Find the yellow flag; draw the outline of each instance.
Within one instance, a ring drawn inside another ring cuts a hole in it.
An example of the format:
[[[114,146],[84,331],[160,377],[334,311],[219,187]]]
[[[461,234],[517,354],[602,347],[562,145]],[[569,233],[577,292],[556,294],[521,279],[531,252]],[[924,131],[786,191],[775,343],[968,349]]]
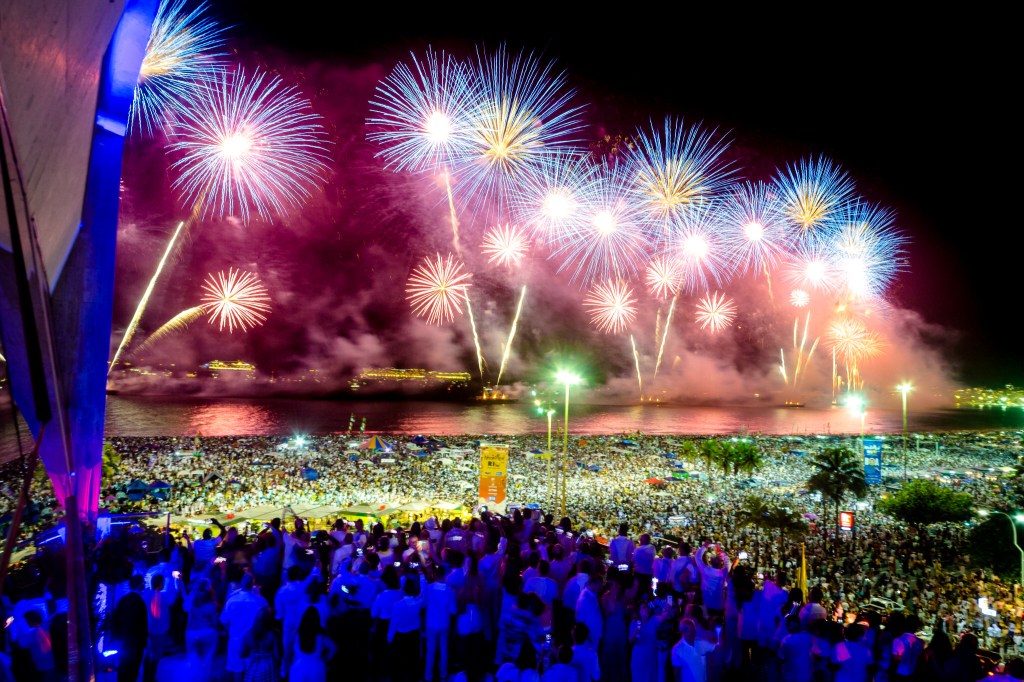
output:
[[[801,542],[801,560],[800,569],[798,577],[798,585],[806,601],[807,596],[807,573],[805,551],[805,544]]]

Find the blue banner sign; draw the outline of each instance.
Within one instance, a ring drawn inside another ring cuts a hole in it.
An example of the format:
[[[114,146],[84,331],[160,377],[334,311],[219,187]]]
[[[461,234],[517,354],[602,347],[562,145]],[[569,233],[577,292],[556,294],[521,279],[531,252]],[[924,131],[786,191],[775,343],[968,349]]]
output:
[[[870,485],[882,483],[882,441],[874,439],[865,439],[863,442],[864,472],[866,483]]]

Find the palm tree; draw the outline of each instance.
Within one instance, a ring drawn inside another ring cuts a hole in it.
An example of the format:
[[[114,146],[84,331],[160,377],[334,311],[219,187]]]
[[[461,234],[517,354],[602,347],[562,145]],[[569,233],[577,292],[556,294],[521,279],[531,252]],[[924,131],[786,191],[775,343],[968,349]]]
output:
[[[120,455],[110,443],[104,443],[102,453],[101,474],[101,478],[104,484],[109,483],[111,477],[120,470],[121,463],[121,459]]]
[[[720,452],[722,448],[722,444],[718,440],[709,438],[700,442],[698,449],[701,457],[704,461],[707,470],[710,475],[714,463],[720,458]]]
[[[761,453],[758,447],[746,440],[741,440],[731,444],[731,458],[734,476],[740,473],[745,473],[750,474],[757,470],[762,465]]]
[[[740,527],[753,527],[755,536],[755,571],[760,565],[759,530],[770,528],[769,522],[775,507],[758,495],[751,495],[746,497],[742,507],[735,513]]]
[[[679,446],[679,456],[685,461],[692,464],[698,460],[698,449],[692,440],[686,440]]]
[[[863,498],[867,492],[867,485],[864,477],[863,462],[849,448],[828,448],[812,456],[811,463],[815,470],[807,480],[807,488],[812,491],[821,493],[825,505],[829,499],[834,502],[836,507],[835,524],[838,538],[839,511],[842,501],[849,493]]]
[[[802,536],[807,530],[807,524],[804,518],[797,512],[787,507],[775,505],[770,508],[769,515],[766,520],[768,529],[776,533],[780,544],[779,550],[781,555],[783,541],[789,537]]]

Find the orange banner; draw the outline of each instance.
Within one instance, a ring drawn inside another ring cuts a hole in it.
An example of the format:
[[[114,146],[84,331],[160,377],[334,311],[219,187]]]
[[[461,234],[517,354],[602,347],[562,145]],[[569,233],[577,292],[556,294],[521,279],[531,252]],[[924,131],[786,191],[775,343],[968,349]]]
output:
[[[479,494],[479,503],[498,510],[503,509],[506,501],[506,488],[509,445],[481,444],[481,456]]]

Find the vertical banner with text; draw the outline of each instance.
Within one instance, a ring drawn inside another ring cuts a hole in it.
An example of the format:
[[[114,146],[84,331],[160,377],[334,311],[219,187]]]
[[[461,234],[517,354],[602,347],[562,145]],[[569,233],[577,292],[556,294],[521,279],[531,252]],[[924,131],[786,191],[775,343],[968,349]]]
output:
[[[882,483],[882,441],[875,439],[864,439],[863,444],[864,468],[865,482],[870,485]]]
[[[498,444],[481,444],[480,482],[479,487],[479,504],[487,506],[489,510],[504,513],[506,501],[506,487],[509,446]]]

